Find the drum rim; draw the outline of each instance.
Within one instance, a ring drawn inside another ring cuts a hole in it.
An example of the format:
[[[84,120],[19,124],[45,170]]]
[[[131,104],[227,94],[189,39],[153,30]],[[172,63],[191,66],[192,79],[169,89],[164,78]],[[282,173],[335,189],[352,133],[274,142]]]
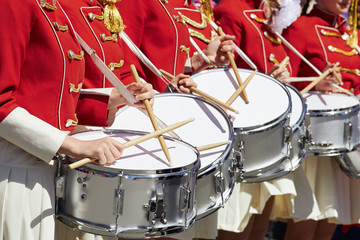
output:
[[[174,141],[187,146],[195,153],[196,159],[192,162],[188,164],[174,168],[159,169],[151,170],[141,170],[129,169],[113,168],[105,166],[96,165],[91,163],[75,169],[74,170],[85,172],[94,173],[98,172],[100,176],[101,175],[105,177],[115,177],[119,176],[124,177],[130,179],[147,179],[166,178],[167,176],[174,177],[177,175],[181,175],[188,174],[189,170],[191,172],[197,171],[200,167],[200,153],[195,147],[190,144],[186,142],[169,136],[163,135],[164,138],[168,140]],[[119,133],[119,132],[129,134],[140,135],[144,135],[149,132],[142,131],[119,129],[106,129],[104,130],[99,130],[87,131],[90,132],[101,132],[106,134]],[[66,157],[63,163],[67,161],[74,162],[74,159],[70,157]],[[84,133],[84,132],[72,134],[74,135]]]
[[[292,126],[288,125],[291,127],[293,133],[297,131],[303,124],[304,126],[304,122],[307,112],[307,106],[306,102],[304,98],[301,94],[295,87],[290,84],[285,84],[285,86],[292,90],[299,98],[301,100],[302,108],[302,112],[299,119],[297,119],[296,123]],[[292,110],[291,108],[291,112],[292,114]],[[292,105],[293,107],[293,104]],[[290,117],[291,119],[291,116]],[[290,122],[289,123],[290,125]]]
[[[244,132],[252,132],[253,130],[257,130],[262,131],[262,129],[272,125],[276,125],[281,122],[285,117],[286,119],[291,111],[292,102],[291,104],[291,96],[289,90],[279,81],[273,78],[266,74],[257,71],[255,75],[259,75],[273,82],[282,88],[285,92],[288,98],[289,103],[285,111],[274,119],[264,123],[252,126],[248,126],[242,127],[234,126],[234,129]],[[233,69],[231,68],[215,68],[213,69],[209,69],[205,71],[202,71],[191,76],[192,77],[200,76],[206,74],[211,71],[233,71]],[[239,68],[238,69],[248,73],[252,73],[253,71],[249,69]]]
[[[313,91],[308,92],[311,93],[312,93],[324,95],[331,95],[346,96],[354,99],[358,101],[358,104],[344,108],[338,108],[319,110],[311,110],[308,108],[307,112],[311,117],[324,116],[339,116],[348,115],[352,113],[356,112],[360,110],[360,101],[357,99],[350,96],[345,95],[337,93],[327,92]],[[305,101],[308,99],[304,97]]]
[[[159,93],[155,94],[154,99],[156,98],[172,96],[181,97],[191,98],[194,99],[198,99],[210,105],[214,108],[219,111],[221,115],[223,115],[225,119],[229,129],[229,137],[230,137],[228,141],[231,141],[231,144],[228,144],[223,153],[216,158],[210,165],[209,163],[206,167],[199,169],[197,176],[201,176],[203,174],[207,173],[210,171],[214,171],[218,168],[228,159],[232,149],[234,140],[234,132],[233,123],[230,119],[227,114],[222,108],[215,104],[205,99],[198,96],[192,94],[182,93],[169,92],[165,92],[163,93]],[[128,106],[124,106],[123,108],[119,109],[117,113],[115,114],[120,114],[127,109],[131,107]],[[191,143],[187,142],[187,143],[195,148]],[[200,161],[201,163],[201,158],[199,154]],[[183,141],[184,140],[178,139],[179,140]],[[220,162],[222,164],[219,164],[219,160]]]
[[[155,97],[164,97],[169,96],[184,97],[188,98],[197,99],[206,103],[210,105],[221,113],[226,121],[227,124],[229,129],[229,137],[228,141],[231,141],[231,144],[228,144],[222,154],[210,164],[203,168],[200,168],[197,175],[199,176],[199,177],[208,172],[217,170],[224,162],[228,160],[234,141],[234,130],[232,121],[230,119],[226,113],[222,108],[215,104],[205,99],[195,95],[191,94],[183,93],[179,93],[167,92],[165,93],[160,93],[155,95]],[[201,153],[200,155],[200,162],[201,160]],[[219,164],[219,160],[220,162],[222,164]],[[192,145],[191,143],[188,144]]]

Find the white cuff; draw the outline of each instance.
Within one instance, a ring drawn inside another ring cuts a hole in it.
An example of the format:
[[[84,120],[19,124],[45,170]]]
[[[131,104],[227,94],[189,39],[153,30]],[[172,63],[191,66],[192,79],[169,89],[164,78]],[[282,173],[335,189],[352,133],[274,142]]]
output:
[[[46,162],[50,162],[56,154],[63,142],[67,134],[68,133],[63,132],[47,123],[32,115],[24,109],[20,107],[18,107],[11,112],[0,124],[0,129],[1,137],[23,149],[33,155]]]

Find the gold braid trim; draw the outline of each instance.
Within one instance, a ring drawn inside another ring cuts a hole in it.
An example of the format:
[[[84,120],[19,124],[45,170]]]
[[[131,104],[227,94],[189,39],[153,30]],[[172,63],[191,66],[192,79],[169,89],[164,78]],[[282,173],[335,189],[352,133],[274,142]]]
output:
[[[206,38],[204,35],[199,32],[195,31],[191,29],[189,31],[191,37],[194,37],[201,40],[206,43],[209,44],[211,40]]]
[[[215,30],[211,30],[211,40],[214,40],[217,36],[218,38],[218,35],[216,31]]]
[[[114,33],[118,33],[122,31],[125,27],[123,23],[123,21],[120,14],[118,10],[114,4],[120,0],[105,0],[105,5],[103,15],[104,19],[104,23],[106,27],[110,32]]]
[[[57,10],[57,7],[54,5],[52,5],[46,2],[42,3],[41,4],[42,7],[47,9],[53,11]]]
[[[200,0],[200,4],[201,4],[200,8],[200,12],[204,14],[208,20],[209,21],[213,19],[213,13],[211,5],[210,0]]]
[[[272,42],[276,44],[281,44],[282,43],[280,38],[278,36],[276,39],[272,37],[265,31],[264,34],[265,37]]]
[[[67,54],[69,59],[76,60],[82,60],[84,57],[84,52],[82,51],[81,50],[79,55],[77,55],[71,50],[69,50]]]
[[[179,12],[180,17],[188,24],[195,28],[200,29],[204,29],[207,25],[206,17],[202,12],[201,14],[201,18],[202,22],[200,23],[197,22],[187,17]]]
[[[60,31],[64,32],[68,30],[68,26],[66,25],[60,25],[56,22],[53,23],[55,29],[58,31]]]
[[[352,56],[358,54],[358,51],[354,49],[352,49],[352,50],[348,52],[337,48],[330,45],[329,44],[328,49],[331,52],[335,52],[348,56]]]
[[[66,121],[65,127],[67,127],[67,128],[71,126],[77,126],[78,122],[78,119],[76,113],[74,117],[75,119],[76,120],[68,119]]]
[[[116,42],[119,40],[117,39],[118,35],[117,34],[113,34],[110,36],[106,36],[105,32],[104,34],[103,32],[101,35],[100,33],[100,38],[103,42],[107,41],[111,41]]]
[[[96,19],[100,21],[104,20],[104,18],[102,14],[101,16],[93,13],[89,13],[88,16],[88,17],[92,22],[95,18]]]
[[[265,19],[263,19],[256,16],[256,14],[252,14],[254,13],[250,14],[250,18],[258,22],[259,23],[263,23],[267,20]]]
[[[124,62],[124,60],[120,60],[120,61],[119,63],[111,62],[108,66],[109,69],[113,71],[115,68],[121,68],[123,66]]]
[[[350,11],[348,17],[349,21],[348,22],[348,29],[352,29],[352,33],[351,33],[349,38],[347,41],[347,43],[350,47],[355,48],[358,44],[357,22],[358,23],[357,17],[358,11],[357,13],[358,4],[358,0],[353,0],[351,6]]]
[[[76,89],[75,84],[69,83],[69,91],[70,93],[73,92],[77,93],[80,92],[81,89],[83,84],[81,82]]]
[[[340,38],[344,40],[346,40],[350,37],[346,34],[341,34],[333,32],[329,32],[323,29],[321,29],[321,34],[325,36],[329,36],[336,37]]]
[[[357,75],[355,76],[360,76],[360,70],[358,69],[351,69],[340,67],[339,68],[341,72],[344,72],[351,73]]]

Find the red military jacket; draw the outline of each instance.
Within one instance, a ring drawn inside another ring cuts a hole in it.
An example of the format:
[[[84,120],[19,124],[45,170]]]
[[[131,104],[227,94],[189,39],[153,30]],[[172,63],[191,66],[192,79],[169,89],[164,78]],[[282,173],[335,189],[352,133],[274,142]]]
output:
[[[61,5],[69,17],[75,30],[88,45],[95,50],[97,54],[113,72],[117,76],[120,78],[120,68],[124,65],[123,44],[118,34],[112,33],[105,27],[103,17],[103,6],[96,0],[79,0],[75,1],[69,0],[61,0]],[[99,95],[94,100],[94,97],[87,94],[83,94],[79,97],[83,100],[79,102],[77,109],[77,114],[79,118],[83,116],[86,120],[82,122],[87,125],[106,126],[106,123],[108,96],[104,95]],[[84,89],[99,88],[109,88],[113,87],[94,63],[88,54],[85,54],[85,76],[83,86]],[[126,85],[133,81],[130,77],[127,81],[123,82]],[[89,110],[93,113],[91,117],[88,116]]]
[[[224,33],[236,36],[234,41],[240,48],[255,64],[260,72],[269,73],[269,71],[274,64],[274,62],[269,59],[271,54],[273,54],[275,59],[280,63],[287,55],[283,45],[280,40],[264,22],[266,20],[263,10],[259,8],[261,1],[259,0],[222,0],[214,7],[214,16],[216,21],[223,29]],[[242,60],[239,56],[236,56],[236,63],[239,68],[249,68],[248,64]],[[288,64],[288,69],[291,74],[291,69]]]
[[[77,41],[68,19],[58,3],[53,4],[53,1],[48,1],[45,7],[45,1],[35,0],[24,1],[18,0],[6,1],[1,4],[0,25],[0,34],[1,38],[0,45],[0,121],[4,120],[14,109],[20,107],[25,109],[31,114],[57,128],[62,130],[71,131],[75,128],[77,121],[75,114],[75,110],[80,92],[71,91],[70,86],[77,88],[81,85],[84,73],[84,59],[72,59],[71,55],[81,55],[81,49]],[[44,2],[43,6],[40,2]]]
[[[124,31],[131,39],[134,43],[150,60],[158,69],[162,69],[174,75],[184,72],[185,63],[189,55],[189,49],[190,43],[188,30],[185,24],[182,22],[166,0],[127,0],[116,3],[126,27]],[[155,75],[144,65],[140,61],[126,46],[124,49],[124,65],[122,69],[122,79],[128,82],[128,78],[132,78],[129,65],[133,63],[136,67],[140,76],[148,82],[152,84],[155,90],[162,92],[166,87],[168,83]]]
[[[183,1],[185,0],[169,0],[169,4],[171,4],[174,8],[175,12],[179,18],[186,24],[189,30],[190,35],[195,42],[201,50],[204,50],[210,42],[212,40],[218,36],[215,30],[211,26],[208,22],[205,15],[198,10],[191,0]],[[190,57],[197,51],[191,44],[190,51]]]
[[[73,131],[78,122],[75,111],[79,96],[79,92],[72,89],[80,89],[84,74],[84,63],[82,50],[77,41],[69,20],[58,2],[47,0],[31,0],[25,1],[19,0],[3,1],[0,7],[0,39],[0,132],[0,137],[42,160],[49,162],[57,152],[66,137],[66,132]],[[3,149],[5,157],[7,149]]]
[[[324,11],[315,6],[311,12],[307,15],[299,17],[290,27],[285,30],[283,34],[290,43],[308,60],[317,68],[322,71],[326,68],[326,62],[334,63],[339,62],[344,85],[342,87],[353,90],[356,95],[360,93],[360,57],[357,51],[346,44],[346,40],[350,34],[345,25],[347,19]],[[318,76],[315,71],[311,68],[293,53],[288,52],[293,70],[294,76]],[[300,90],[309,84],[309,82],[299,82],[294,85]],[[335,28],[336,22],[339,26]]]

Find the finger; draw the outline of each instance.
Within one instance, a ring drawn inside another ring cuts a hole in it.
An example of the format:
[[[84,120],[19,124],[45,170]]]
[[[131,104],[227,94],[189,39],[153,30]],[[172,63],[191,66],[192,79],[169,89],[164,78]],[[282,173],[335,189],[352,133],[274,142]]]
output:
[[[179,88],[180,91],[184,93],[190,93],[190,89],[185,87],[181,85]]]
[[[98,164],[101,165],[105,165],[107,161],[106,158],[106,157],[104,153],[100,153],[99,155],[98,153],[98,156],[94,158],[98,159]]]

